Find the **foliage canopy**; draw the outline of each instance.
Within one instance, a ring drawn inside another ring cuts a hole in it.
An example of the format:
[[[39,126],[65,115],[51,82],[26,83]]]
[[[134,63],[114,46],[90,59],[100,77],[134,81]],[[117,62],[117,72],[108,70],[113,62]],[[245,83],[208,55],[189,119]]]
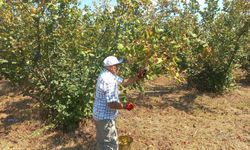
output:
[[[222,91],[231,86],[234,80],[232,70],[236,67],[243,66],[249,68],[249,16],[249,2],[242,0],[224,0],[222,9],[218,6],[218,1],[207,0],[204,9],[200,8],[197,0],[186,1],[182,0],[158,0],[157,4],[153,4],[150,0],[119,0],[113,8],[108,1],[103,1],[103,5],[99,5],[93,10],[86,6],[81,10],[77,0],[53,0],[47,1],[28,0],[24,1],[0,1],[0,74],[17,84],[25,84],[34,91],[42,106],[48,110],[48,119],[60,127],[69,129],[75,127],[82,117],[91,117],[95,86],[95,80],[102,67],[102,61],[106,56],[113,55],[125,58],[126,62],[123,66],[122,76],[133,76],[139,68],[146,66],[150,67],[148,78],[154,75],[170,75],[179,81],[183,81],[179,73],[186,73],[187,81],[202,90],[217,92]]]

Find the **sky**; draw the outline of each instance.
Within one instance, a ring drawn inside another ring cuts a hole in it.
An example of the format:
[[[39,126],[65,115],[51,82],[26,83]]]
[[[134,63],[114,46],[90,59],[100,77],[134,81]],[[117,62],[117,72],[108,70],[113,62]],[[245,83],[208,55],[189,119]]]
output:
[[[81,0],[82,5],[86,4],[87,5],[91,5],[93,0]]]
[[[83,7],[85,4],[92,7],[93,5],[92,4],[94,3],[92,2],[96,0],[80,0],[81,4],[80,6]],[[205,0],[198,0],[198,1],[201,6],[201,7],[205,5],[204,4]],[[114,6],[116,4],[116,0],[111,0],[111,2]],[[219,1],[220,6],[222,6],[222,0]],[[154,2],[158,0],[152,0]],[[186,0],[188,1],[190,0]]]
[[[93,6],[93,2],[95,1],[99,1],[98,0],[79,0],[81,3],[80,7],[81,5],[81,7],[85,5],[91,6],[92,7]],[[116,0],[111,0],[111,3],[115,5],[116,4]]]

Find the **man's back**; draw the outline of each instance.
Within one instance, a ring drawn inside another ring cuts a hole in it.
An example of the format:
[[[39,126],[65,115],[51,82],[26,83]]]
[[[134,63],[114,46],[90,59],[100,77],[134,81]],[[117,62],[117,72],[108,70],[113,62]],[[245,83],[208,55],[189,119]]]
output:
[[[96,120],[115,119],[117,116],[118,111],[113,109],[110,109],[107,104],[110,102],[119,102],[119,99],[118,94],[119,96],[118,84],[122,82],[122,79],[119,77],[106,70],[105,70],[101,72],[98,78],[96,85],[96,89],[94,106],[93,111],[93,118]]]

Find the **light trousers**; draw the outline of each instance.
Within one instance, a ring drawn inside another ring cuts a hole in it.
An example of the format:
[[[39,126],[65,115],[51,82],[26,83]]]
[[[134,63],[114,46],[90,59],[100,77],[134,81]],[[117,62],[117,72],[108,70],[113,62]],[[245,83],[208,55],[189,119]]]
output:
[[[95,121],[96,127],[96,137],[98,150],[118,150],[118,139],[117,130],[115,125],[115,121],[113,120],[98,120],[100,121]]]

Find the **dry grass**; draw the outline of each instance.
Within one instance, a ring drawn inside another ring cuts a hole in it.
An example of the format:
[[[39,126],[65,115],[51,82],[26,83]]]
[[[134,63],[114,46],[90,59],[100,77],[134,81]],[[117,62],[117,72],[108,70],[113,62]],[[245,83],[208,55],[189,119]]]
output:
[[[121,134],[129,134],[135,139],[133,147],[137,150],[146,149],[159,149],[163,150],[168,149],[216,149],[214,150],[220,149],[227,150],[231,149],[240,150],[246,150],[250,149],[250,89],[241,87],[221,96],[217,96],[213,94],[206,94],[191,90],[188,90],[183,87],[174,87],[176,88],[171,87],[165,87],[163,94],[153,95],[145,95],[143,100],[138,101],[139,97],[131,92],[131,99],[135,101],[138,105],[135,111],[131,112],[121,112],[121,116],[118,121],[118,124]],[[153,82],[155,87],[161,87],[167,79],[160,79],[160,81]],[[155,88],[151,86],[150,89]]]
[[[120,111],[120,115],[117,121],[118,130],[120,135],[131,135],[134,139],[133,146],[133,150],[164,150],[171,149],[182,150],[190,149],[205,150],[209,149],[236,150],[246,150],[250,149],[250,86],[239,87],[232,91],[219,96],[217,95],[200,93],[194,90],[189,90],[184,87],[172,83],[163,76],[151,82],[147,83],[147,90],[151,91],[156,90],[161,92],[155,93],[145,93],[143,97],[136,92],[131,91],[129,95],[130,99],[136,103],[136,109],[133,111]],[[71,133],[64,133],[55,130],[51,130],[51,126],[44,124],[39,114],[39,109],[36,102],[29,97],[25,97],[20,94],[8,92],[0,97],[0,149],[62,149],[66,150],[83,149],[95,149],[95,130],[93,122],[89,120],[81,124],[79,129]]]

